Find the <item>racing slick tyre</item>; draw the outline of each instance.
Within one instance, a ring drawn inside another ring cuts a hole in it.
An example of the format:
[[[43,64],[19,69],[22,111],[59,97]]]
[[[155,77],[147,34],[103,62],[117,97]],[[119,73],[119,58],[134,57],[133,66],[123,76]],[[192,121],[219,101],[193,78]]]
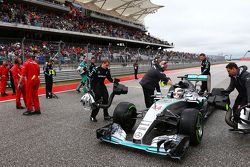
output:
[[[226,113],[225,118],[225,122],[231,127],[235,129],[237,128],[237,123],[232,120],[233,116],[233,111],[230,107]]]
[[[126,132],[131,131],[134,126],[136,122],[136,120],[137,114],[135,105],[131,103],[127,102],[120,102],[116,107],[113,114],[113,122],[119,124],[122,128],[122,129],[126,131]]]
[[[203,117],[201,113],[199,110],[191,108],[187,109],[185,109],[181,114],[181,116],[179,126],[179,133],[181,134],[188,135],[190,138],[190,144],[194,146],[194,145],[198,145],[201,141],[203,134]]]

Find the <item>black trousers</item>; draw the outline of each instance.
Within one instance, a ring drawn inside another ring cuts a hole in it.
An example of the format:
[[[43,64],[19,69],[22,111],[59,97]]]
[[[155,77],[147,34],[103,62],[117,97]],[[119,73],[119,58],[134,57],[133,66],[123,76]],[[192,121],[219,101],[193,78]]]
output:
[[[51,76],[45,76],[46,91],[46,97],[48,97],[52,98],[52,91],[53,81],[53,77]]]
[[[138,69],[134,70],[134,75],[135,79],[137,79]]]
[[[201,90],[201,92],[205,92],[205,91],[209,92],[208,89],[208,81],[202,81]],[[211,75],[209,74],[208,73],[208,78],[211,83],[210,79]],[[210,82],[209,84],[211,84]],[[211,86],[210,85],[210,87],[211,87]]]
[[[239,118],[240,114],[241,113],[236,111],[238,111],[238,107],[241,106],[248,104],[247,103],[247,97],[241,96],[243,95],[238,95],[233,106],[233,114],[235,118]]]
[[[207,91],[207,81],[202,81],[201,90],[201,92],[203,92]]]
[[[143,89],[144,97],[146,108],[150,108],[154,102],[154,98],[152,97],[154,94],[154,90],[149,89],[142,87]]]
[[[108,104],[109,95],[107,89],[105,85],[100,85],[93,87],[93,91],[95,95],[94,99],[95,99],[96,102],[100,100],[102,100],[102,104]],[[101,108],[97,108],[93,110],[92,109],[91,117],[94,117],[94,119],[97,115],[100,109]],[[104,115],[104,117],[109,116],[108,111],[108,109],[103,109]]]
[[[14,82],[14,80],[11,74],[10,79],[10,81],[13,94],[14,93],[16,93]]]

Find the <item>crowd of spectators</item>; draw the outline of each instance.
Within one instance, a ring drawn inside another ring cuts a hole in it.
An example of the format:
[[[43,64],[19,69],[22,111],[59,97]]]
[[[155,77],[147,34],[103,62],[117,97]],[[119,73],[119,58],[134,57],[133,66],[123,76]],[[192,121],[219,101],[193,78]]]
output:
[[[53,58],[55,59],[62,58],[62,62],[72,62],[79,61],[83,57],[89,55],[89,57],[94,56],[100,61],[105,58],[108,58],[112,62],[127,62],[132,61],[138,58],[139,60],[137,49],[131,48],[116,47],[97,45],[82,45],[69,43],[59,42],[32,41],[28,40],[24,42],[23,51],[22,50],[22,45],[20,41],[11,40],[13,41],[5,40],[0,40],[0,59],[12,59],[16,56],[22,56],[23,52],[25,54],[31,54],[38,59],[40,63],[44,63],[45,59]]]
[[[137,31],[113,24],[102,22],[86,17],[80,13],[78,9],[70,5],[71,9],[70,13],[50,11],[44,8],[39,8],[25,4],[25,3],[15,0],[0,0],[0,21],[4,22],[24,24],[27,25],[51,28],[69,31],[75,31],[93,34],[136,40],[140,40],[155,43],[163,43],[163,41],[157,39],[142,31]],[[145,60],[156,55],[160,56],[163,59],[178,63],[178,62],[185,61],[185,62],[194,61],[197,59],[197,55],[188,53],[168,51],[162,51],[134,48],[107,46],[90,45],[88,48],[88,53],[97,57],[99,61],[103,58],[108,58],[112,61],[128,62],[136,60]],[[35,41],[37,42],[25,42],[24,49],[24,53],[32,53],[43,62],[44,57],[52,57],[55,55],[61,55],[67,60],[70,56],[70,59],[80,57],[86,54],[86,46],[75,46],[75,44],[61,44],[64,45],[59,47],[58,43]],[[20,56],[22,53],[21,42],[15,42],[9,43],[0,42],[0,57],[7,57]],[[60,5],[65,5],[57,1],[49,0],[40,0]]]
[[[72,5],[70,8],[71,9],[69,13],[66,12],[49,10],[45,8],[33,6],[34,5],[29,5],[23,2],[15,0],[4,0],[0,5],[0,21],[10,23],[14,23],[28,25],[32,26],[43,27],[62,30],[69,31],[80,32],[84,33],[95,34],[103,36],[107,36],[126,39],[142,41],[146,42],[162,44],[169,44],[165,41],[163,41],[153,37],[150,34],[143,31],[130,28],[116,24],[105,22],[92,18],[86,16],[77,8]]]
[[[63,63],[76,63],[80,61],[85,56],[91,57],[95,56],[100,63],[102,59],[107,58],[112,62],[116,62],[125,63],[134,62],[135,60],[147,62],[151,60],[156,56],[160,56],[164,60],[174,63],[188,62],[192,62],[199,61],[196,54],[187,53],[181,52],[156,50],[144,48],[135,48],[116,46],[112,46],[96,45],[88,44],[82,45],[74,43],[54,42],[43,41],[27,40],[24,41],[24,45],[22,48],[21,40],[13,39],[0,39],[0,59],[12,59],[16,56],[20,56],[28,54],[32,54],[37,59],[40,64],[42,64],[47,60],[51,58],[59,60]]]
[[[160,57],[161,55],[162,59],[166,59],[171,62],[174,63],[184,63],[199,62],[198,55],[198,54],[184,52],[172,51],[167,51],[160,53]]]
[[[38,60],[40,64],[42,64],[47,60],[51,58],[56,58],[54,59],[62,58],[63,63],[64,61],[64,57],[66,57],[66,59],[72,55],[76,55],[79,57],[83,55],[84,55],[84,47],[66,46],[65,43],[55,42],[38,41],[28,40],[25,41],[23,47],[20,41],[11,40],[9,41],[4,40],[0,40],[0,58],[12,60],[15,56],[19,57],[23,55],[26,56],[27,54],[31,54]]]

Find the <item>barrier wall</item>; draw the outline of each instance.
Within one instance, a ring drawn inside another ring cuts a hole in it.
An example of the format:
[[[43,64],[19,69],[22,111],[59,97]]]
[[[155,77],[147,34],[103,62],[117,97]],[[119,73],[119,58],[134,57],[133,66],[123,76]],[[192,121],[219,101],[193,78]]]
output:
[[[54,78],[54,82],[67,81],[76,80],[80,79],[80,77],[79,73],[75,70],[65,70],[61,71],[55,70],[57,71],[57,75]],[[118,65],[120,66],[111,66],[111,75],[114,76],[124,75],[133,74],[134,72],[133,66],[123,66],[125,67]],[[199,67],[201,63],[197,62],[196,63],[192,63],[174,64],[170,64],[168,65],[168,69],[178,69],[192,67]],[[139,63],[139,73],[143,73],[147,72],[150,67],[150,65],[140,65]],[[45,83],[44,78],[41,68],[41,73],[40,80],[41,78],[41,83]],[[217,64],[226,63],[223,61],[219,62],[214,62],[211,64]]]

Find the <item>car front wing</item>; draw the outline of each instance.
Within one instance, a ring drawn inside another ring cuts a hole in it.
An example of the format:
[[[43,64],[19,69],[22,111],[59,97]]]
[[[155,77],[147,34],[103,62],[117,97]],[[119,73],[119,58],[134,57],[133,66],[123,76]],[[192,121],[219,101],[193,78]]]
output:
[[[110,123],[112,124],[107,125],[104,127],[96,130],[97,138],[101,140],[102,141],[110,143],[124,146],[132,148],[137,149],[156,154],[170,156],[171,158],[178,159],[180,160],[189,146],[189,136],[181,135],[177,134],[173,135],[168,135],[158,136],[153,139],[151,143],[151,145],[134,143],[134,142],[126,140],[126,132],[122,129],[120,125],[115,123]]]

